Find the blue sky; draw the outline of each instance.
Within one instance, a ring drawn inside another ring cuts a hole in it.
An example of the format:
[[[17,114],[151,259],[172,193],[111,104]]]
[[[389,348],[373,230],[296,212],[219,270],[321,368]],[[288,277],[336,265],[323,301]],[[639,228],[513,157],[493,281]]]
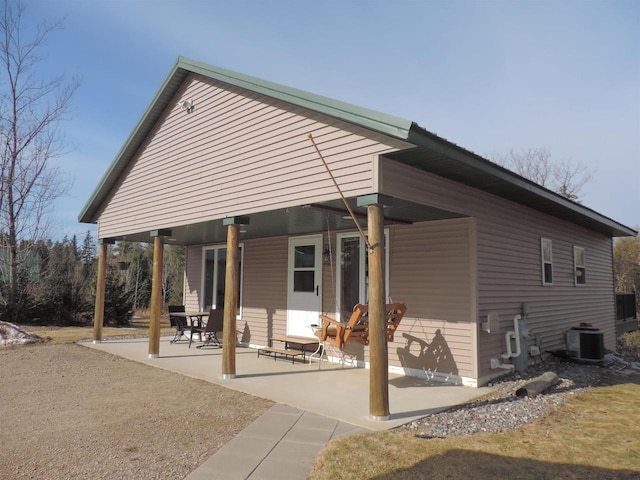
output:
[[[476,153],[483,155],[547,146],[554,159],[581,162],[595,172],[593,180],[582,190],[582,204],[631,227],[640,225],[640,1],[351,1],[59,0],[25,0],[27,25],[64,18],[62,29],[50,34],[38,74],[80,76],[83,84],[74,98],[71,118],[62,124],[71,152],[59,160],[59,166],[74,179],[72,190],[55,204],[56,236],[81,234],[94,227],[77,223],[76,217],[180,54],[189,58],[405,118]]]

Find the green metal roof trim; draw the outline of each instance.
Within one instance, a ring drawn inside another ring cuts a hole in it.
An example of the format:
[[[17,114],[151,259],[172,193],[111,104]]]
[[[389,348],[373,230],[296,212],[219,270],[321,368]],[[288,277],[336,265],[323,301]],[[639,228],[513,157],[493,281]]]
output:
[[[178,65],[190,71],[259,93],[319,112],[374,130],[396,137],[406,139],[412,122],[404,119],[311,93],[223,69],[180,57]]]
[[[392,153],[385,156],[419,168],[489,192],[536,209],[613,236],[637,235],[635,231],[580,204],[569,200],[420,127],[413,122],[350,104],[191,60],[180,57],[162,84],[78,217],[79,222],[90,223],[95,222],[97,213],[116,182],[161,116],[188,75],[192,72],[334,117],[414,144],[417,148]]]
[[[412,122],[396,117],[285,86],[180,57],[162,84],[114,160],[78,216],[80,222],[91,223],[96,221],[95,216],[110,190],[127,166],[129,162],[166,108],[186,77],[192,72],[315,111],[395,137],[403,139],[407,138]]]

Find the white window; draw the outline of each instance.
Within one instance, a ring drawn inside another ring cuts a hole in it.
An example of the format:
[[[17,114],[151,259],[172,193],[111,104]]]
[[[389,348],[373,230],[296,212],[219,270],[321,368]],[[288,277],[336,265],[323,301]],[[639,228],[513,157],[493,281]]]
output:
[[[363,239],[356,231],[352,233],[337,234],[337,267],[336,296],[337,318],[343,321],[348,320],[351,315],[354,305],[360,303],[364,304],[368,303],[369,270],[367,249]],[[388,229],[385,229],[385,282],[386,288],[385,297],[389,300],[389,262]]]
[[[586,285],[586,277],[585,254],[585,249],[582,247],[574,246],[574,263],[575,281],[575,285]]]
[[[541,253],[542,275],[542,285],[553,285],[553,266],[552,243],[551,239],[541,238]]]
[[[216,309],[220,309],[224,308],[224,300],[226,269],[226,257],[227,251],[226,246],[203,247],[202,289],[201,306],[203,311],[207,311],[212,308]],[[237,318],[241,318],[242,298],[243,291],[242,286],[243,271],[242,267],[243,263],[243,248],[240,244],[239,255],[239,290],[237,310]]]

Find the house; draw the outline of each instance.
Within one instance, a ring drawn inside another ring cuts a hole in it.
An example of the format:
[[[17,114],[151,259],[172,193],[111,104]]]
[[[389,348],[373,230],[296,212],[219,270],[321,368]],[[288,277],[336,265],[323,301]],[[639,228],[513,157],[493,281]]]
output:
[[[233,378],[235,339],[250,346],[265,346],[276,333],[310,337],[321,312],[344,320],[357,302],[404,301],[408,310],[392,342],[376,352],[362,345],[352,352],[359,363],[380,369],[381,380],[390,371],[478,387],[512,367],[517,349],[526,361],[528,354],[565,348],[565,331],[584,322],[602,331],[605,348],[615,348],[615,300],[612,269],[612,237],[636,234],[632,229],[537,185],[409,121],[180,57],[79,215],[80,222],[97,223],[103,263],[107,245],[117,240],[155,242],[156,267],[161,269],[163,244],[187,246],[184,300],[187,309],[225,308],[225,321],[235,320],[235,331],[224,330],[230,357],[226,374]],[[319,152],[362,228],[369,237],[379,237],[369,263],[366,244],[323,163]],[[99,291],[96,303],[96,339],[100,340],[102,317]],[[525,319],[528,335],[516,338],[517,319]],[[152,321],[150,356],[158,354],[155,328]],[[159,302],[159,282],[154,282],[155,302]],[[159,303],[154,304],[152,318],[159,317]],[[369,300],[370,288],[381,289]]]

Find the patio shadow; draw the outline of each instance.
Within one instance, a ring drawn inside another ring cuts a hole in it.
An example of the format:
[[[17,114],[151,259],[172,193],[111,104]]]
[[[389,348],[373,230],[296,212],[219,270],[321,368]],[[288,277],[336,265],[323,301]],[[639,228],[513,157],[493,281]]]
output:
[[[440,329],[437,329],[430,343],[406,332],[401,335],[407,339],[407,344],[403,347],[398,347],[397,352],[402,366],[406,369],[423,370],[427,376],[431,373],[436,373],[442,375],[458,375],[458,368],[447,342]]]

